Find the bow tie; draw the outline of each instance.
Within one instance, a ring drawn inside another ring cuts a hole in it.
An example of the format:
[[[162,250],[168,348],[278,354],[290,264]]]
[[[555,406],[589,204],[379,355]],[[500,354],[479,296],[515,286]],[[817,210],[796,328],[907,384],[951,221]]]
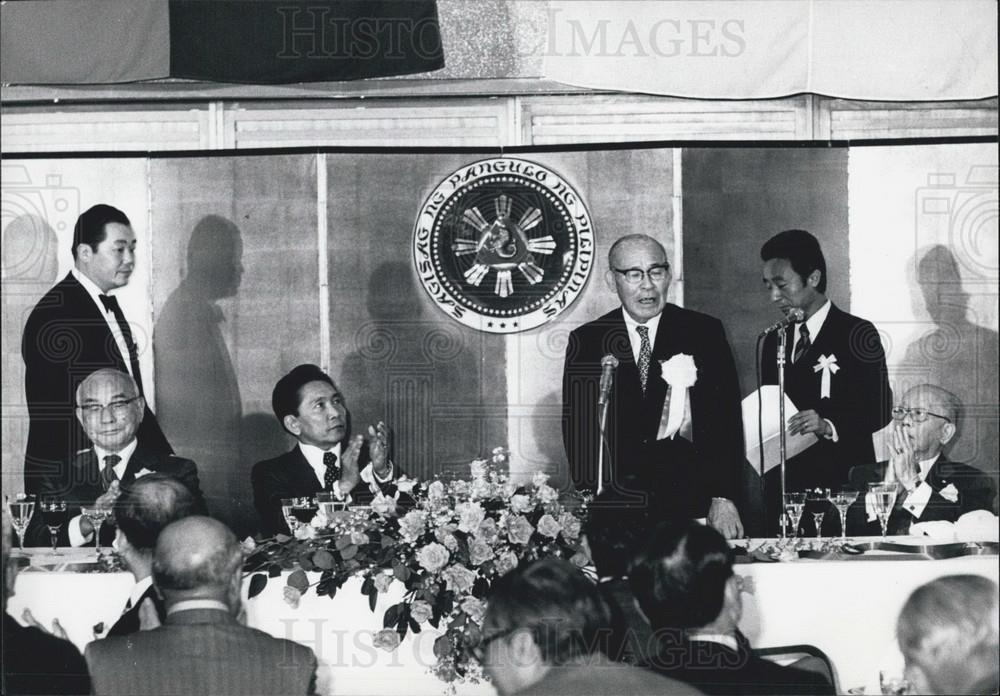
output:
[[[115,296],[111,296],[104,294],[99,295],[99,299],[106,311],[116,313],[121,311],[117,298]]]

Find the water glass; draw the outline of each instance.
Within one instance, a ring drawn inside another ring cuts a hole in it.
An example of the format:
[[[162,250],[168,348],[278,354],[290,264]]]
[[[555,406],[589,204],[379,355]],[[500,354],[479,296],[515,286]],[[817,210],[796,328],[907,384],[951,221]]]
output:
[[[869,492],[873,497],[876,514],[880,522],[882,533],[882,541],[886,539],[888,521],[894,506],[897,495],[897,488],[896,484],[877,483],[869,485]]]
[[[791,536],[795,539],[798,535],[798,529],[805,506],[806,498],[806,493],[802,492],[789,492],[784,494],[784,504],[791,521]]]
[[[60,529],[66,522],[68,518],[68,513],[66,501],[59,499],[51,498],[42,500],[40,507],[44,522],[49,529],[53,555],[60,555],[58,548],[58,533]]]
[[[16,495],[13,501],[8,498],[7,503],[8,510],[11,517],[13,527],[18,537],[20,550],[24,549],[23,541],[26,530],[35,510],[36,500],[35,496],[21,493]]]
[[[856,500],[858,496],[858,492],[849,488],[841,488],[834,493],[830,498],[830,502],[835,506],[839,514],[841,525],[841,542],[846,543],[846,515],[847,511]]]

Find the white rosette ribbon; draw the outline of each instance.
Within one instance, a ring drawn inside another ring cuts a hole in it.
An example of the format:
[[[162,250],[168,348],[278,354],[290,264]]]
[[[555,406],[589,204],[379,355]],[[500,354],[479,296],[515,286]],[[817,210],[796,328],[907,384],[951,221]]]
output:
[[[831,391],[831,375],[837,373],[840,369],[835,354],[830,354],[829,356],[821,355],[814,367],[814,372],[822,372],[821,379],[821,398],[829,399]]]
[[[685,408],[688,398],[687,390],[697,382],[697,367],[692,356],[684,353],[679,353],[672,356],[667,360],[661,360],[661,377],[666,383],[670,389],[660,422],[657,439],[673,438],[682,426]]]

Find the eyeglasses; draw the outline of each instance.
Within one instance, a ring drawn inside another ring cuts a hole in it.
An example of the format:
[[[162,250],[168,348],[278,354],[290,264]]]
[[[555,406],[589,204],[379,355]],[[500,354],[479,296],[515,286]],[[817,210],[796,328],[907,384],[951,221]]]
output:
[[[644,277],[648,277],[652,282],[657,282],[665,280],[669,275],[669,265],[665,264],[660,264],[652,266],[646,270],[635,268],[624,269],[612,268],[613,271],[620,274],[625,278],[626,282],[633,285],[638,284],[642,281]]]
[[[916,408],[894,407],[891,412],[892,416],[895,420],[901,421],[905,419],[909,414],[913,422],[919,423],[926,421],[929,416],[934,416],[942,419],[950,423],[952,422],[950,418],[936,413],[931,412],[923,408]]]
[[[472,655],[479,663],[484,663],[486,652],[489,645],[496,640],[506,637],[517,631],[521,627],[511,627],[504,630],[499,631],[488,637],[482,638],[479,644],[472,649]]]
[[[115,400],[106,405],[96,404],[86,404],[78,407],[85,416],[90,417],[100,417],[106,409],[110,411],[114,417],[119,417],[125,414],[130,404],[140,398],[137,396],[130,399],[124,400]]]

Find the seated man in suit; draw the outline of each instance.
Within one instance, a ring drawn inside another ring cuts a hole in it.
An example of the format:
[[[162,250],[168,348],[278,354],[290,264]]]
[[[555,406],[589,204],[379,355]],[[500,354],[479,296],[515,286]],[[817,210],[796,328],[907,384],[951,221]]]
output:
[[[988,578],[976,575],[951,575],[938,578],[914,590],[904,605],[898,618],[896,634],[905,662],[905,676],[914,688],[907,693],[923,694],[996,694],[1000,680],[998,661],[998,585]]]
[[[2,680],[0,684],[0,694],[88,694],[91,688],[86,663],[74,645],[35,626],[22,626],[6,612],[7,599],[13,595],[17,571],[16,563],[9,557],[12,546],[12,525],[5,507],[2,512],[2,562],[4,577],[2,600],[3,621],[2,630]]]
[[[165,607],[163,600],[153,586],[152,569],[155,544],[162,529],[174,521],[197,513],[197,502],[190,490],[176,479],[161,473],[150,473],[123,487],[115,505],[115,516],[118,529],[115,545],[122,560],[136,581],[122,615],[108,632],[108,636],[124,635],[141,630],[140,613],[152,609],[161,624],[165,618]]]
[[[95,641],[86,646],[85,655],[92,677],[94,694],[146,695],[164,694],[313,694],[317,659],[311,649],[292,641],[275,638],[261,631],[241,625],[236,619],[241,607],[243,552],[234,534],[222,523],[203,516],[191,516],[171,523],[161,532],[155,547],[153,566],[154,583],[166,601],[166,623],[152,630]]]
[[[755,656],[738,627],[742,614],[742,580],[733,571],[732,551],[721,534],[709,527],[693,522],[674,525],[665,522],[653,531],[648,542],[633,562],[629,577],[633,593],[659,639],[659,650],[647,666],[660,673],[688,683],[709,694],[834,694],[833,685],[818,673],[779,665]]]
[[[110,510],[122,486],[152,472],[160,472],[172,476],[188,487],[198,501],[199,509],[204,509],[195,462],[148,447],[136,438],[145,410],[145,402],[131,376],[115,369],[105,368],[93,372],[81,382],[76,392],[76,414],[85,432],[93,443],[92,447],[76,453],[71,459],[66,479],[53,477],[43,482],[41,497],[57,497],[66,500],[71,518],[59,531],[59,545],[79,546],[93,542],[94,527],[90,519],[81,515],[81,507],[94,505]],[[34,546],[49,544],[49,533],[37,513],[26,536]],[[110,544],[115,534],[111,524],[102,527],[102,543]]]
[[[493,583],[488,600],[477,656],[501,696],[518,695],[570,695],[574,696],[614,694],[646,695],[659,694],[697,694],[696,690],[681,683],[635,666],[614,662],[604,654],[610,637],[611,611],[595,585],[582,571],[565,560],[549,557],[511,571]]]
[[[847,532],[853,535],[877,535],[882,532],[872,506],[866,506],[864,491],[870,483],[883,482],[896,484],[899,490],[888,524],[889,534],[907,534],[912,523],[931,521],[955,521],[964,513],[979,509],[991,510],[994,493],[990,479],[976,468],[948,460],[945,450],[955,439],[959,423],[960,402],[954,394],[937,386],[925,384],[910,388],[892,411],[894,420],[889,445],[891,459],[868,466],[856,466],[851,471],[851,485],[862,493],[847,513]]]
[[[343,396],[330,377],[316,365],[302,364],[277,381],[272,394],[272,406],[276,417],[286,431],[298,440],[296,446],[281,456],[255,464],[252,471],[253,498],[261,521],[261,531],[264,536],[290,533],[281,510],[281,498],[310,497],[321,491],[332,491],[338,499],[359,504],[371,502],[375,492],[391,493],[392,483],[400,474],[388,458],[388,429],[381,421],[376,428],[369,426],[367,440],[361,433],[351,437],[345,449],[344,442],[349,433],[350,417]]]

